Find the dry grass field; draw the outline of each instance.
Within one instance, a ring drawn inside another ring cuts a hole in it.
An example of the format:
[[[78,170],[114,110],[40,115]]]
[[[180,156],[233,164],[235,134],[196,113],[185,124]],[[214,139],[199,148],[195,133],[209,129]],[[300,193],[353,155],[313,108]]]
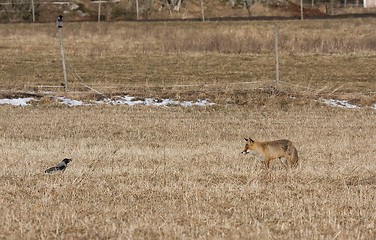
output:
[[[0,239],[376,239],[376,110],[370,107],[375,105],[376,19],[348,19],[343,20],[288,21],[284,22],[218,22],[196,23],[185,22],[127,23],[68,23],[63,27],[64,44],[68,66],[68,90],[44,88],[39,85],[58,85],[62,82],[61,61],[57,29],[51,24],[30,24],[0,25],[0,98],[33,96],[39,100],[26,107],[0,105],[0,151],[1,157],[0,182]],[[46,90],[75,99],[99,99],[103,97],[85,88],[72,76],[75,70],[88,85],[109,96],[128,95],[142,99],[148,97],[184,100],[208,99],[217,105],[204,107],[163,107],[116,105],[103,105],[68,107],[44,95]],[[292,140],[299,152],[299,167],[286,170],[279,161],[272,161],[270,169],[266,169],[251,156],[241,154],[246,137],[262,141],[286,138]],[[273,24],[278,24],[280,29],[280,72],[282,81],[312,88],[307,89],[281,83],[275,90],[274,76]],[[347,100],[362,107],[358,109],[331,107],[314,100],[331,98]],[[74,159],[63,174],[44,174],[44,170],[66,157]],[[241,84],[250,81],[265,81],[260,84]]]

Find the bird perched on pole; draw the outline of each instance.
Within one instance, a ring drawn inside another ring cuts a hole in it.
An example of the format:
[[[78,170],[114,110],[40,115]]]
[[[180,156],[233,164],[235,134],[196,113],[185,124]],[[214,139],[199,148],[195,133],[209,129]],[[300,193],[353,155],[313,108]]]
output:
[[[58,172],[64,172],[66,168],[68,163],[72,161],[71,159],[65,158],[63,161],[50,168],[46,170],[45,169],[45,173]]]
[[[63,18],[62,20],[63,16],[61,15],[60,14],[56,20],[56,25],[58,28],[62,28],[63,26]]]

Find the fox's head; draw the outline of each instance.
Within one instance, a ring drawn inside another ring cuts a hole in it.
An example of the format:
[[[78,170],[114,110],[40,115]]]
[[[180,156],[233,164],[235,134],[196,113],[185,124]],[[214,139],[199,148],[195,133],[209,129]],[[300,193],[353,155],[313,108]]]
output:
[[[241,152],[244,154],[246,154],[252,151],[253,149],[253,144],[254,142],[251,138],[247,139],[245,138],[246,143],[245,146],[244,150]]]

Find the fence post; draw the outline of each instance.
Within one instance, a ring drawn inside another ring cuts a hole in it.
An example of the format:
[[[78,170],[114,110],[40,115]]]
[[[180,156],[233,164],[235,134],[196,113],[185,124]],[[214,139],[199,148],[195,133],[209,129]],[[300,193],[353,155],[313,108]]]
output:
[[[278,88],[279,82],[279,64],[278,47],[278,32],[279,30],[277,25],[275,25],[274,33],[275,37],[275,57],[276,67],[275,65],[276,69],[276,88]]]
[[[98,24],[100,22],[101,8],[101,0],[99,0],[98,7]]]
[[[62,60],[63,69],[64,79],[64,90],[68,89],[67,88],[67,81],[66,68],[64,56],[64,51],[63,46],[62,35],[63,19],[62,21],[63,16],[61,15],[57,18],[56,22],[57,28],[58,26],[59,34],[60,45]]]
[[[204,11],[204,7],[203,0],[201,0],[201,5],[202,17],[202,21],[205,21]]]
[[[303,0],[300,0],[301,10],[301,20],[304,20],[303,11]]]
[[[139,7],[138,0],[136,0],[136,12],[137,20],[139,20]]]
[[[31,0],[32,14],[32,21],[35,22],[35,11],[34,4],[34,0]]]
[[[333,0],[330,0],[330,15],[333,15],[333,8],[334,8],[333,4]]]

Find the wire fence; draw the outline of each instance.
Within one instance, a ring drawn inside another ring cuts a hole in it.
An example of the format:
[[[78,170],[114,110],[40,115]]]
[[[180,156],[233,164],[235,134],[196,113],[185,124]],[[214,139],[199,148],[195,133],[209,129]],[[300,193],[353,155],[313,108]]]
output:
[[[290,17],[296,18],[313,17],[349,13],[349,11],[343,11],[340,9],[356,9],[352,12],[359,13],[372,13],[376,14],[376,0],[243,0],[239,1],[231,0],[224,1],[216,0],[149,0],[129,0],[59,1],[11,0],[0,0],[0,22],[38,22],[53,21],[52,16],[62,14],[69,18],[76,20],[100,20],[156,20],[154,19],[196,20],[224,19],[262,17]],[[284,13],[280,16],[277,12],[279,11]]]
[[[289,82],[287,81],[280,80],[279,73],[279,55],[278,51],[279,35],[279,28],[276,24],[274,28],[275,65],[275,72],[276,74],[275,79],[268,79],[260,81],[238,81],[222,83],[215,83],[187,84],[181,84],[163,85],[162,87],[180,88],[189,87],[203,87],[220,86],[243,85],[259,85],[266,86],[267,83],[269,87],[274,85],[276,89],[280,89],[279,85],[288,86],[299,89],[303,89],[309,92],[322,92],[325,87],[321,89]],[[69,74],[73,75],[76,85],[78,84],[104,97],[108,97],[105,94],[97,89],[107,88],[108,86],[93,87],[86,83],[84,79],[78,74],[77,70],[73,67],[72,63],[68,59]],[[65,80],[63,86],[45,85],[38,85],[35,87],[42,88],[68,88]],[[339,92],[338,90],[344,86],[340,86],[332,91],[332,93]],[[124,86],[114,86],[110,88],[124,88]],[[364,94],[376,94],[374,92],[361,93]],[[62,51],[63,65],[64,66],[64,54]],[[60,42],[62,39],[60,34]],[[62,70],[65,71],[65,66]],[[62,49],[62,42],[60,45]],[[272,64],[272,61],[269,62]],[[58,29],[61,30],[61,28]]]
[[[304,89],[310,91],[320,91],[320,89],[315,89],[311,87],[299,85],[284,81],[279,80],[279,77],[277,73],[275,80],[258,81],[238,82],[234,82],[226,83],[227,85],[252,84],[266,84],[275,83],[275,85],[282,84],[280,85],[292,86],[292,87]],[[77,83],[104,97],[105,95],[96,89],[90,86],[84,81],[73,67],[71,63],[69,63],[69,65],[71,72]],[[188,84],[178,85],[165,86],[168,87],[189,87],[206,86],[215,85],[213,84],[191,84],[193,85]],[[59,6],[63,6],[67,5],[68,6],[73,4],[75,3],[69,2],[39,2],[37,3],[55,4]],[[47,86],[39,85],[38,87],[42,88],[47,87],[64,87],[62,86]],[[276,46],[276,63],[278,63],[278,50]],[[143,7],[142,3],[146,3],[145,2],[141,2],[137,5],[141,8]],[[278,64],[276,64],[276,74],[278,71]],[[278,43],[278,40],[276,36],[275,42]],[[90,4],[98,4],[98,2],[94,2]],[[115,2],[116,5],[120,2]],[[128,2],[132,2],[133,1],[129,0]],[[275,31],[278,32],[278,29]],[[23,3],[18,3],[21,4]]]

